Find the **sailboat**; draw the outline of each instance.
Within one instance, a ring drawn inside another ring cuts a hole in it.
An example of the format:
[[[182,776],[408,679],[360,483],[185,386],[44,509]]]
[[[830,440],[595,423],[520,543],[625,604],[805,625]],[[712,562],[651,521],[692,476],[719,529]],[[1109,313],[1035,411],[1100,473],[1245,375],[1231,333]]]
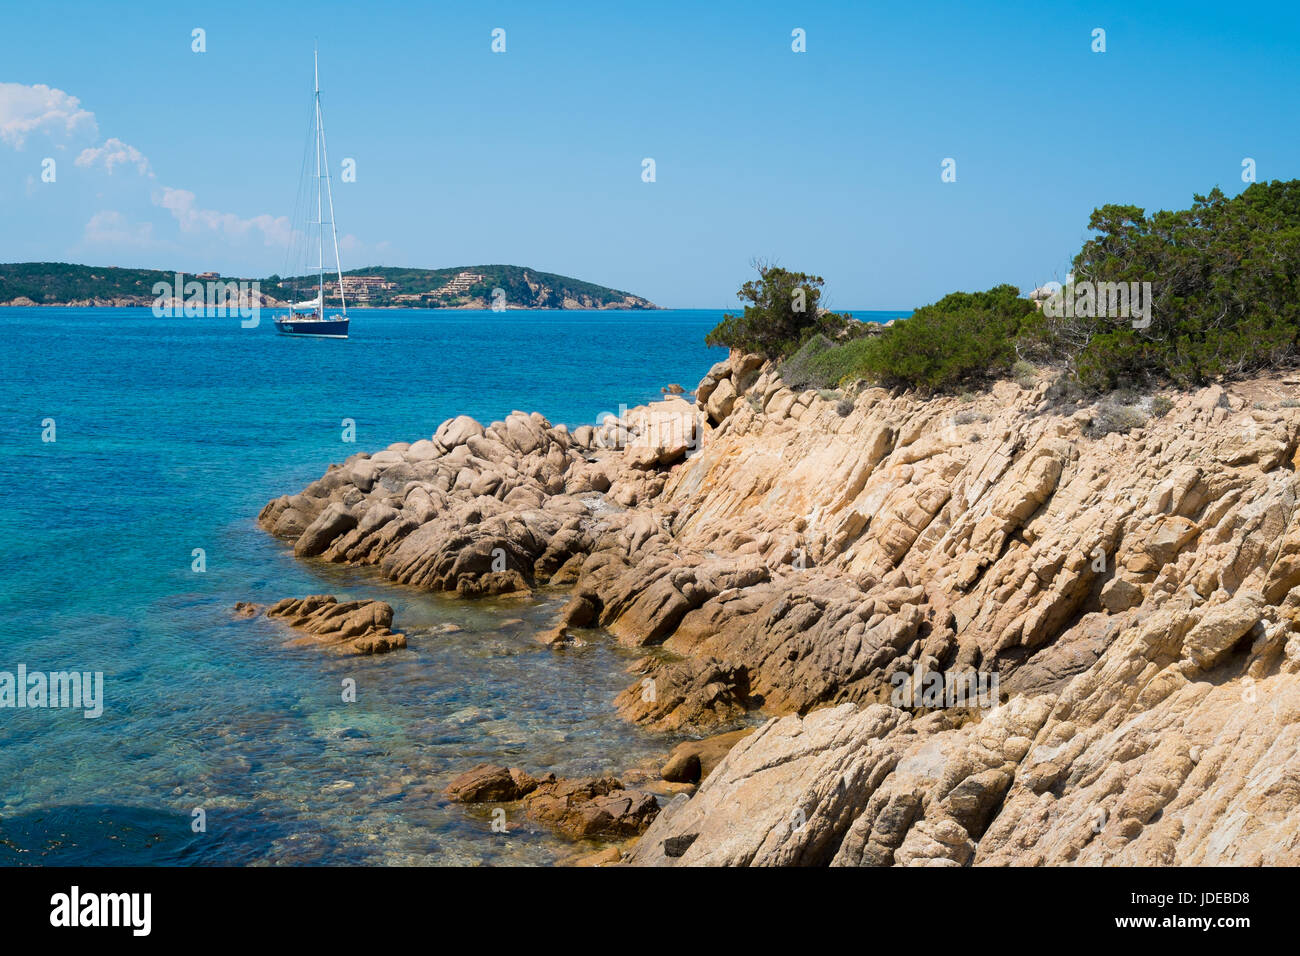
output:
[[[343,339],[348,338],[349,320],[347,315],[329,168],[321,106],[318,51],[314,54],[315,78],[314,107],[314,136],[316,195],[316,219],[309,223],[318,227],[317,270],[318,281],[315,299],[290,303],[288,314],[275,319],[275,324],[280,334]],[[337,282],[339,311],[327,315],[324,276],[324,224],[331,225]],[[329,221],[323,220],[324,206],[322,192],[328,201]]]

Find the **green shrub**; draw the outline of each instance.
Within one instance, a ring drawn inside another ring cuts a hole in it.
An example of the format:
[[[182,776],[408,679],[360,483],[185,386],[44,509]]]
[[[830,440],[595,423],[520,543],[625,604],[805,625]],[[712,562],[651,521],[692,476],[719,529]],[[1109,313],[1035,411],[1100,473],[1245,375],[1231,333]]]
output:
[[[1189,209],[1153,213],[1132,205],[1105,205],[1094,210],[1087,226],[1094,233],[1073,260],[1074,293],[1085,283],[1150,283],[1150,300],[1128,315],[1071,314],[1042,312],[1008,284],[978,293],[954,293],[873,335],[849,317],[819,312],[821,277],[758,264],[760,279],[746,283],[737,296],[747,304],[742,315],[729,315],[708,335],[707,343],[758,352],[772,358],[789,356],[781,373],[794,388],[829,388],[851,378],[930,391],[971,387],[1008,374],[1026,389],[1037,381],[1034,363],[1065,369],[1072,387],[1094,395],[1127,384],[1147,388],[1160,380],[1186,386],[1293,362],[1300,354],[1300,180],[1252,184],[1231,200],[1218,189],[1194,198]],[[1057,383],[1048,388],[1048,404],[1080,400]],[[1135,312],[1150,322],[1134,328]]]
[[[878,335],[851,343],[858,348],[852,372],[858,376],[888,386],[897,385],[937,390],[1005,375],[1015,360],[1015,341],[1026,318],[1035,311],[1033,303],[1020,297],[1014,286],[1002,285],[981,293],[953,293],[884,330]]]
[[[1162,395],[1156,395],[1151,400],[1151,412],[1153,417],[1162,417],[1172,409],[1174,404],[1172,400]]]
[[[1234,375],[1290,360],[1296,353],[1300,322],[1300,180],[1254,184],[1230,200],[1217,187],[1206,196],[1194,196],[1190,209],[1157,212],[1149,216],[1137,206],[1107,205],[1093,211],[1088,227],[1098,235],[1086,242],[1072,264],[1076,281],[1151,283],[1150,325],[1133,329],[1131,317],[1038,315],[1027,329],[1036,346],[1071,366],[1083,385],[1099,390],[1124,382],[1164,377],[1183,385],[1200,385],[1220,375]]]
[[[1062,373],[1055,378],[1048,387],[1044,395],[1044,400],[1049,407],[1055,407],[1077,405],[1088,398],[1088,392],[1078,382],[1074,377],[1067,373]]]
[[[1027,390],[1033,388],[1037,381],[1037,368],[1030,362],[1023,360],[1018,360],[1012,365],[1011,375],[1020,387]]]
[[[1126,433],[1145,424],[1148,419],[1147,415],[1139,405],[1127,403],[1121,395],[1111,395],[1098,405],[1088,431],[1090,437],[1098,438],[1114,432]]]
[[[775,358],[790,354],[812,336],[819,333],[837,335],[850,333],[850,318],[832,313],[819,313],[820,295],[824,280],[818,276],[788,270],[761,262],[755,262],[760,278],[745,283],[737,293],[737,298],[748,303],[740,315],[725,314],[723,319],[706,337],[706,344],[731,348]]]
[[[840,344],[835,343],[821,333],[814,333],[798,350],[779,365],[778,372],[787,386],[796,391],[811,389],[826,390],[837,386],[850,373],[856,353],[855,346],[858,340]]]

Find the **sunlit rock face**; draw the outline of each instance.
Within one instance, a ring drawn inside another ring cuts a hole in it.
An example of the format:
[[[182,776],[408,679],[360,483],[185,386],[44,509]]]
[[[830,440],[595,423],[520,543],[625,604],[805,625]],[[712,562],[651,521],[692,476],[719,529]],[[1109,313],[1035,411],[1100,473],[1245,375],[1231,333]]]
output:
[[[690,799],[664,809],[634,851],[636,862],[876,865],[1298,863],[1300,546],[1294,469],[1300,414],[1287,400],[1295,384],[1268,377],[1176,395],[1171,408],[1112,431],[1095,404],[1055,405],[1046,380],[1027,388],[1007,381],[975,396],[922,397],[877,389],[793,392],[761,357],[734,354],[709,372],[690,402],[673,397],[574,433],[521,411],[487,427],[464,417],[444,423],[432,437],[348,460],[302,491],[267,504],[259,520],[309,558],[376,566],[394,581],[473,596],[561,585],[574,594],[545,640],[561,645],[598,626],[629,646],[652,648],[618,705],[627,718],[658,729],[716,734],[762,708],[774,721],[738,744]],[[971,674],[996,678],[996,701],[953,699],[949,689]]]

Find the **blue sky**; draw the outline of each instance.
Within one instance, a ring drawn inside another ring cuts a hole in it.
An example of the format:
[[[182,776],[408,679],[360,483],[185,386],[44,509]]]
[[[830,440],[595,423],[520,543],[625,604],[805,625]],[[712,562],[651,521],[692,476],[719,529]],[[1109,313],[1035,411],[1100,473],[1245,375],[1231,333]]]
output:
[[[642,294],[667,307],[730,307],[754,256],[822,274],[832,308],[912,308],[951,291],[1011,282],[1025,289],[1064,275],[1093,207],[1111,201],[1174,209],[1215,185],[1239,193],[1243,157],[1254,158],[1261,181],[1300,176],[1295,96],[1300,87],[1300,8],[1294,4],[842,3],[490,3],[132,4],[128,14],[108,4],[52,2],[0,7],[0,261],[56,260],[259,275],[285,271],[285,219],[291,215],[310,104],[312,44],[318,39],[331,165],[355,159],[356,183],[335,183],[344,266],[512,263],[562,273]],[[941,183],[941,161],[955,158],[957,182]],[[506,53],[491,52],[491,30],[506,30]],[[207,53],[191,52],[193,28],[205,29]],[[1092,30],[1106,30],[1106,53],[1092,53]],[[807,53],[791,52],[794,28],[805,30]],[[656,182],[641,181],[645,157],[656,160]],[[40,180],[45,157],[56,160],[55,182]]]

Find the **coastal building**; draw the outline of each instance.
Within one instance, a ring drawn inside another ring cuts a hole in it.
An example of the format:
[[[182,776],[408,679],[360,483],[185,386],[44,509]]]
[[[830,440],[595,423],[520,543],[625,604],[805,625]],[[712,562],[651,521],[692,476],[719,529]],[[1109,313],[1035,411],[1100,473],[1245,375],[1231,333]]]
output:
[[[342,279],[342,291],[349,301],[360,303],[368,302],[375,292],[385,292],[396,288],[396,284],[379,276],[345,275]],[[339,293],[339,281],[335,281],[326,283],[326,295],[336,297]]]
[[[486,280],[486,274],[462,271],[441,288],[432,293],[439,296],[452,296],[466,293],[472,286]]]

